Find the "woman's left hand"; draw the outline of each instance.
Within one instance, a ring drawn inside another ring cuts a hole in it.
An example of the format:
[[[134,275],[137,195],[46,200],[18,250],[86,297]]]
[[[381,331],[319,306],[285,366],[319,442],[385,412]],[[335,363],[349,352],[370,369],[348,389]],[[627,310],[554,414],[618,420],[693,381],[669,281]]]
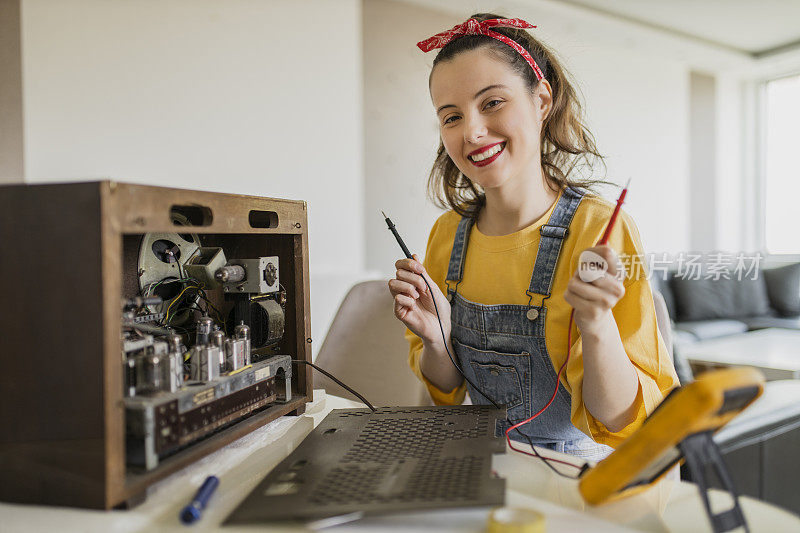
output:
[[[580,275],[581,265],[569,282],[564,295],[565,301],[575,309],[574,320],[582,335],[599,334],[609,322],[614,320],[611,311],[616,304],[625,295],[625,289],[621,280],[625,277],[624,268],[618,256],[611,247],[603,245],[590,248],[584,252],[592,252],[602,257],[606,263],[606,270],[594,280],[589,282],[582,280]],[[581,261],[586,257],[582,254]]]

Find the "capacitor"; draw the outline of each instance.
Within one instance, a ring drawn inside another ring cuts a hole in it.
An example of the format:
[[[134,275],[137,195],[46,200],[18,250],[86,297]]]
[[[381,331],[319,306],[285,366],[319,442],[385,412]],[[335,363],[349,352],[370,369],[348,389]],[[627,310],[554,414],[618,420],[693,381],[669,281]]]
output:
[[[209,344],[211,334],[213,326],[213,320],[208,317],[202,317],[197,321],[196,344],[199,345],[204,345]]]
[[[215,279],[221,283],[233,283],[245,280],[246,272],[243,266],[237,265],[227,265],[220,268],[215,272]]]
[[[193,380],[206,381],[210,381],[218,378],[220,374],[220,356],[222,351],[218,346],[208,345],[196,345],[191,349],[190,362],[190,378]]]
[[[226,360],[225,367],[227,371],[232,372],[240,369],[247,365],[245,354],[245,350],[246,344],[244,339],[230,339],[230,338],[225,341],[225,358]]]
[[[183,353],[171,353],[168,358],[168,365],[166,365],[168,377],[165,390],[171,392],[175,392],[179,391],[183,384],[183,379],[184,375],[183,368]]]
[[[161,391],[164,386],[163,381],[164,371],[162,366],[165,360],[163,356],[155,353],[153,346],[149,346],[145,348],[143,355],[137,358],[137,382],[136,393],[151,394]]]
[[[154,392],[163,391],[170,392],[174,392],[173,387],[173,366],[172,357],[170,353],[170,344],[166,339],[154,340],[153,345],[154,354],[159,360],[157,364],[160,374],[160,378],[157,383],[153,383]]]
[[[236,339],[240,339],[244,340],[244,359],[245,361],[244,366],[251,364],[251,338],[250,327],[245,324],[242,320],[240,324],[235,327],[234,332],[234,336]]]
[[[224,368],[224,363],[225,359],[224,354],[224,350],[220,347],[216,346],[212,346],[209,348],[208,359],[208,364],[204,367],[208,370],[201,378],[208,381],[219,378]]]

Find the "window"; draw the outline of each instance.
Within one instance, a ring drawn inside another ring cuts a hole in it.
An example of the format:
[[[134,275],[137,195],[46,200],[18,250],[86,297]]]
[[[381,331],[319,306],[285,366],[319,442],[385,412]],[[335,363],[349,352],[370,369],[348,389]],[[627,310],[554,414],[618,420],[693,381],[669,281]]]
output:
[[[764,236],[766,249],[769,254],[800,254],[800,157],[800,75],[768,81],[765,88],[765,136],[763,178],[764,204]]]

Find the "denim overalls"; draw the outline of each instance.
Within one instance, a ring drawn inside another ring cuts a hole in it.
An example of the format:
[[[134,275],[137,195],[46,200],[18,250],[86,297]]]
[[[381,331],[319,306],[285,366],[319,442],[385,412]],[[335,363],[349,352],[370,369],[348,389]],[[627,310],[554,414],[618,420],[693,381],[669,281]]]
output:
[[[463,265],[474,219],[465,217],[458,224],[446,278],[447,297],[451,304],[452,343],[463,371],[480,389],[498,403],[506,405],[509,421],[518,422],[529,417],[546,405],[553,393],[557,376],[545,344],[546,305],[530,305],[533,294],[549,297],[560,251],[571,221],[584,193],[567,187],[562,193],[548,221],[540,229],[541,237],[529,289],[529,305],[482,305],[465,299],[456,291],[463,276]],[[613,450],[608,446],[596,443],[571,423],[571,396],[562,384],[558,383],[559,390],[551,406],[535,419],[519,428],[535,445],[595,460],[601,460]],[[490,403],[468,383],[471,400],[479,405]],[[513,430],[510,435],[514,440],[528,441]],[[510,425],[505,421],[501,430],[506,430]]]

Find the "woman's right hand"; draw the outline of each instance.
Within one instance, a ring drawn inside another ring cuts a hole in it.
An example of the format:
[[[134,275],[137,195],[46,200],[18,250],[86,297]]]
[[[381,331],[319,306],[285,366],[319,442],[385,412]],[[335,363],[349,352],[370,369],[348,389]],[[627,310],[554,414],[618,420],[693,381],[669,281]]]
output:
[[[388,281],[390,291],[394,298],[394,313],[408,328],[422,339],[425,345],[432,346],[445,346],[433,301],[435,297],[445,338],[449,338],[451,329],[450,318],[450,305],[446,298],[439,288],[426,273],[424,268],[415,255],[413,259],[404,258],[397,261],[395,265],[397,269],[396,278]],[[428,280],[431,290],[426,286],[423,276]]]

